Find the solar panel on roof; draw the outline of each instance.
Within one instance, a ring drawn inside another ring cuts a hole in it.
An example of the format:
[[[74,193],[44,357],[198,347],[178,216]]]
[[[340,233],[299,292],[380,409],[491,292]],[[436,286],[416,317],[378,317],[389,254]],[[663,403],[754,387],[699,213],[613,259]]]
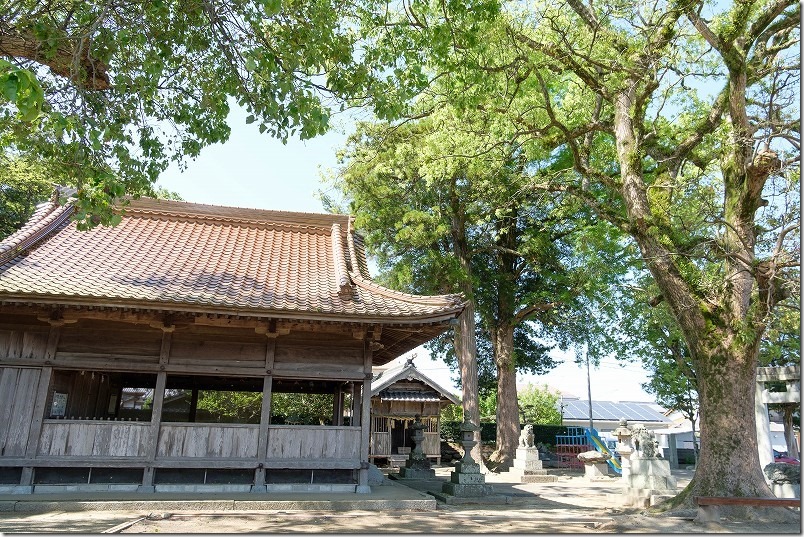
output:
[[[592,420],[618,421],[622,417],[631,422],[671,422],[667,417],[653,409],[647,403],[643,404],[634,402],[624,403],[605,401],[592,401]],[[575,400],[565,400],[563,413],[564,419],[589,420],[589,401]]]

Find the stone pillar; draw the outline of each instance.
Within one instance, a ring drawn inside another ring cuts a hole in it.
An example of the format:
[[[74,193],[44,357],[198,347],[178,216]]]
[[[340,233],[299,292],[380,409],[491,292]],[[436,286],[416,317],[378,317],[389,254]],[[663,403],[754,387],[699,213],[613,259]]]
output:
[[[755,391],[755,414],[757,433],[757,443],[760,467],[764,468],[769,464],[774,462],[773,451],[771,441],[770,423],[766,401],[768,391],[764,386],[764,382],[757,381]]]
[[[667,460],[669,461],[671,469],[679,469],[679,464],[678,455],[676,439],[676,434],[672,433],[667,435],[668,447]]]
[[[406,462],[405,467],[401,468],[399,474],[400,478],[415,479],[431,479],[435,478],[435,472],[430,466],[430,462],[423,452],[424,433],[425,425],[421,422],[420,415],[417,414],[411,428],[413,429],[412,438],[415,446],[411,452]]]

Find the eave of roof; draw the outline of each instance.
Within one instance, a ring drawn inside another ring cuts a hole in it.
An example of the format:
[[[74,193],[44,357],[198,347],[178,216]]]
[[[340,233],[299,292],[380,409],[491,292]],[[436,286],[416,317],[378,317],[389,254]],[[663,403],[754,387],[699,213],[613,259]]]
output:
[[[131,309],[334,322],[365,323],[417,327],[409,334],[398,333],[393,337],[396,356],[442,332],[462,311],[465,305],[460,295],[417,296],[385,288],[368,279],[361,239],[355,237],[350,216],[233,208],[145,198],[131,201],[119,226],[79,233],[69,221],[72,205],[59,205],[56,198],[38,207],[34,216],[21,230],[0,243],[0,303]],[[386,361],[395,357],[383,352]]]

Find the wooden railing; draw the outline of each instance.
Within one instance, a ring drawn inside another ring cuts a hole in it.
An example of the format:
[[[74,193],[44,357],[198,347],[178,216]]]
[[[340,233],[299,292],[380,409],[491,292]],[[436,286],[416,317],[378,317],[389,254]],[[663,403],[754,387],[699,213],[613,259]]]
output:
[[[259,425],[247,424],[227,424],[179,423],[161,423],[157,452],[157,457],[175,458],[187,457],[214,458],[257,458],[257,452]]]
[[[133,422],[93,420],[44,420],[37,458],[60,457],[104,457],[139,458],[147,456],[146,449],[151,428],[151,422]],[[160,423],[156,459],[202,459],[253,459],[257,463],[259,425],[243,424]],[[272,425],[268,428],[267,460],[360,460],[361,427],[336,426]]]
[[[390,432],[373,432],[371,438],[370,454],[374,456],[387,456],[391,454],[391,436]]]
[[[67,420],[45,420],[42,427],[37,453],[38,457],[59,456],[108,457],[145,457],[145,448],[150,429],[150,422],[123,422],[92,420],[73,421]]]
[[[361,428],[349,426],[315,426],[293,425],[270,425],[268,435],[268,459],[359,459],[360,453]]]

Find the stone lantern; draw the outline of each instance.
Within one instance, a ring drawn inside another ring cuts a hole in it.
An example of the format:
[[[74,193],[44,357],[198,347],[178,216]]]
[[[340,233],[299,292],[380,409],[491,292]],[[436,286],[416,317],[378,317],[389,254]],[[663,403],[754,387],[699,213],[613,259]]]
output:
[[[633,451],[632,435],[632,431],[627,425],[627,420],[624,418],[620,418],[618,427],[612,431],[612,434],[617,437],[616,451],[621,455],[621,465],[622,477],[624,481],[627,481],[630,473],[630,457]]]
[[[471,455],[471,450],[477,443],[475,440],[475,433],[481,429],[478,425],[477,427],[467,420],[462,423],[460,427],[461,437],[461,445],[464,449],[464,455],[460,463],[461,465],[476,464]]]
[[[411,428],[413,429],[412,438],[415,446],[406,462],[405,467],[401,468],[399,474],[402,478],[425,479],[430,479],[435,477],[435,471],[430,467],[430,463],[423,451],[424,433],[425,425],[421,422],[420,415],[417,414]]]
[[[464,457],[455,465],[455,469],[451,474],[450,481],[442,485],[442,495],[436,495],[439,499],[443,499],[447,503],[453,503],[460,498],[468,498],[487,497],[493,494],[493,488],[485,483],[485,478],[481,471],[479,463],[474,461],[471,454],[471,450],[477,443],[474,438],[475,432],[479,431],[480,427],[466,420],[462,424],[460,428],[461,434],[461,444],[464,450]]]

